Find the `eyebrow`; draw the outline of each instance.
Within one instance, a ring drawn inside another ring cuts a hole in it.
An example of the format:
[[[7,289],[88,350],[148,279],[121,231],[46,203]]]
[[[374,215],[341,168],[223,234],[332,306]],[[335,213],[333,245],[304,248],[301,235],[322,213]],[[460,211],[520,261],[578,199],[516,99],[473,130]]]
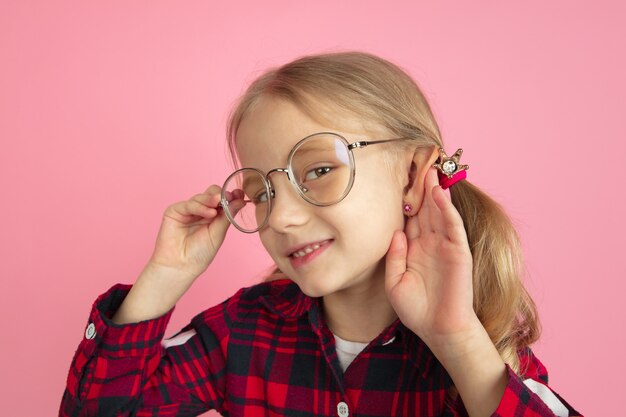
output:
[[[331,145],[329,142],[328,146],[327,146],[312,148],[307,147],[307,149],[303,150],[298,150],[299,153],[303,153],[304,154],[312,152],[334,152],[332,153],[336,156],[343,154],[339,151],[338,146],[342,146],[336,141],[334,141]],[[346,162],[348,161],[344,161],[342,162]]]
[[[335,150],[336,146],[335,147],[336,142],[332,142],[334,143],[329,143],[328,146],[320,146],[313,148],[312,148],[308,145],[304,151],[301,147],[298,151],[299,152],[320,151]]]
[[[336,147],[332,146],[324,146],[326,147],[321,147],[311,148],[307,147],[306,149],[302,149],[302,148],[297,151],[299,155],[311,153],[316,152],[332,152],[337,153],[337,151]],[[265,174],[267,173],[267,172],[259,168],[256,169],[258,169]],[[284,167],[279,167],[282,168]],[[271,168],[274,169],[276,168]],[[244,183],[245,185],[245,180]]]

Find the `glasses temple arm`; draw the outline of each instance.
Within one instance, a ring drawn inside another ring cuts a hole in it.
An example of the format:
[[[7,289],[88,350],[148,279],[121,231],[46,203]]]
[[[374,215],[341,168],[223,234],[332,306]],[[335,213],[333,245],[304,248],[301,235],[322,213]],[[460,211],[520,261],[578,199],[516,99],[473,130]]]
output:
[[[407,140],[412,138],[393,138],[391,139],[382,140],[368,141],[358,141],[348,145],[348,149],[360,148],[375,144],[384,143],[400,140]]]

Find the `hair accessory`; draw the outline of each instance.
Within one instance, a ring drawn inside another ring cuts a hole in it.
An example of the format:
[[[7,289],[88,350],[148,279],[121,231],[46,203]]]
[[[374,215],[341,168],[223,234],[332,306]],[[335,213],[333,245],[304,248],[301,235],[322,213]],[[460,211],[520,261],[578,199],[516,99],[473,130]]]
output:
[[[466,170],[470,167],[467,165],[463,165],[459,164],[459,160],[463,152],[463,149],[459,148],[452,156],[448,157],[443,148],[439,148],[440,155],[438,161],[432,166],[438,169],[438,177],[442,189],[446,189],[455,183],[466,178],[467,175]]]
[[[412,210],[412,206],[408,203],[405,203],[403,207],[404,212],[408,215],[410,214]]]

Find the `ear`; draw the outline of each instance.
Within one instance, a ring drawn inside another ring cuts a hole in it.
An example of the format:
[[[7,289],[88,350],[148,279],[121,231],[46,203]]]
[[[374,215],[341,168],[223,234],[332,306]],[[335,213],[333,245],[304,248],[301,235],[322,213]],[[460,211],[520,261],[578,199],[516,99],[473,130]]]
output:
[[[404,202],[410,204],[413,208],[410,214],[414,214],[421,207],[422,201],[425,195],[425,179],[428,171],[439,158],[439,146],[434,145],[431,147],[419,148],[415,150],[412,156],[408,155],[406,161],[409,166],[408,175],[405,181],[404,193],[403,198]]]

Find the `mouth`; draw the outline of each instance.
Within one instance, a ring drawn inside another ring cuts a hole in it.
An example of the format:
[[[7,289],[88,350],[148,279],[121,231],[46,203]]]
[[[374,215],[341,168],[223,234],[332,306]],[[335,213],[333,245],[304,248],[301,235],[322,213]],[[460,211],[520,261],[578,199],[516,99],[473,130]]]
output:
[[[329,243],[332,240],[324,240],[307,244],[289,252],[287,257],[294,258],[300,258],[305,256],[317,250],[321,247]]]
[[[293,268],[298,269],[314,261],[318,256],[322,255],[334,240],[330,239],[327,240],[309,243],[294,250],[290,250],[288,257]]]

